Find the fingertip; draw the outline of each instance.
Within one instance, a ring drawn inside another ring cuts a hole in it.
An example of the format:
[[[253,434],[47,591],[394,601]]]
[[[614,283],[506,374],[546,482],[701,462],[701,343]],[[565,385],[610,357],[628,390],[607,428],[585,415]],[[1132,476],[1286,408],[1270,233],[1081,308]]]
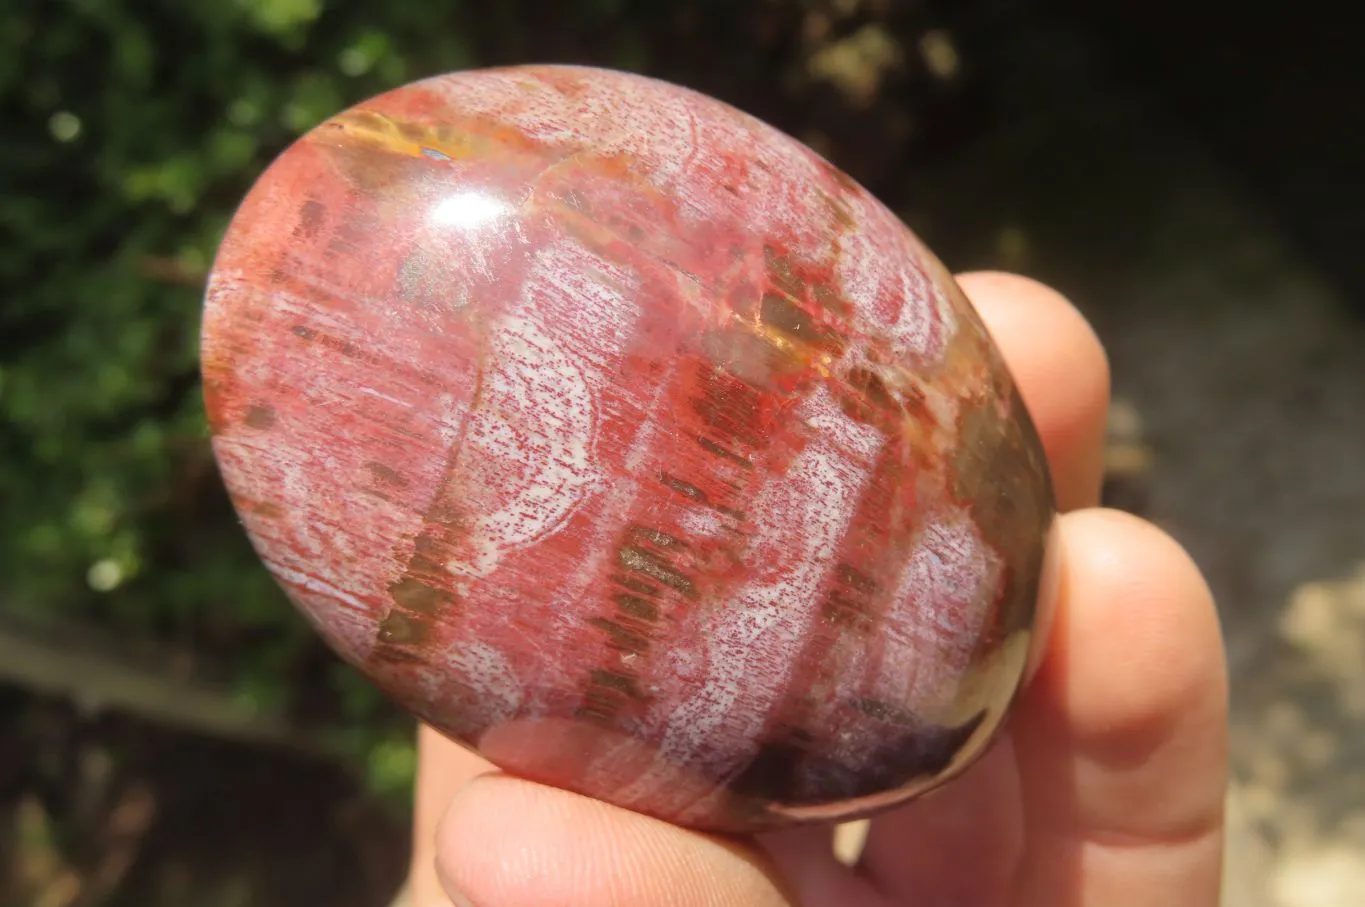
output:
[[[1176,540],[1153,524],[1118,511],[1091,508],[1061,517],[1065,567],[1051,644],[1038,674],[1022,701],[1013,727],[1024,770],[1031,781],[1027,793],[1034,821],[1074,836],[1098,840],[1172,840],[1207,832],[1221,821],[1227,754],[1227,680],[1221,635],[1213,598],[1199,568]]]
[[[1130,732],[1135,728],[1182,719],[1194,712],[1223,711],[1227,685],[1221,631],[1213,596],[1201,571],[1180,542],[1152,523],[1118,510],[1095,508],[1067,514],[1061,521],[1065,568],[1060,634],[1048,668],[1053,683],[1066,684],[1070,714],[1077,730],[1099,739],[1108,731]]]
[[[1067,371],[1074,372],[1106,397],[1110,391],[1111,369],[1107,353],[1093,326],[1077,306],[1061,292],[1050,286],[1027,276],[1001,271],[981,271],[962,273],[956,279],[992,332],[1010,335],[1000,339],[1012,346],[1007,352],[1015,352],[1012,341],[1017,336],[1033,343],[1046,343],[1067,359]],[[1041,364],[1021,362],[1032,369]]]
[[[458,792],[444,815],[437,833],[436,870],[449,895],[480,907],[518,907],[547,904],[586,904],[627,907],[643,904],[678,907],[736,903],[761,907],[787,907],[788,903],[769,864],[750,848],[721,838],[699,834],[579,795],[500,774],[478,776]]]

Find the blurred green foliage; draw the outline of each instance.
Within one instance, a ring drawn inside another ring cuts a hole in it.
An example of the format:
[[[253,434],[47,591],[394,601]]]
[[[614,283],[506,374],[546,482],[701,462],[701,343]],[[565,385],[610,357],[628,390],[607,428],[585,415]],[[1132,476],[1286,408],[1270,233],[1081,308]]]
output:
[[[406,727],[369,686],[316,651],[319,645],[255,559],[225,501],[207,443],[196,365],[202,278],[233,208],[268,161],[301,132],[350,103],[420,75],[474,65],[459,4],[396,0],[382,4],[312,0],[123,0],[9,0],[0,16],[0,340],[0,612],[36,623],[97,622],[124,635],[151,639],[218,656],[242,701],[260,707],[300,709],[305,687],[318,687],[338,747],[353,754],[381,789],[402,790],[413,763]]]

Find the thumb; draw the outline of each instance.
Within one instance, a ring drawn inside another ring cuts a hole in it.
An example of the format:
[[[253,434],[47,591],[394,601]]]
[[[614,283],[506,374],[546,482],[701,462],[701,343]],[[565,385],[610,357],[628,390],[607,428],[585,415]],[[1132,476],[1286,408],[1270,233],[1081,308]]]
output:
[[[792,907],[793,903],[768,862],[749,844],[694,832],[579,795],[496,773],[475,777],[455,795],[440,824],[436,845],[436,869],[448,896],[459,907],[540,907],[544,905],[590,904],[605,907],[713,907]]]

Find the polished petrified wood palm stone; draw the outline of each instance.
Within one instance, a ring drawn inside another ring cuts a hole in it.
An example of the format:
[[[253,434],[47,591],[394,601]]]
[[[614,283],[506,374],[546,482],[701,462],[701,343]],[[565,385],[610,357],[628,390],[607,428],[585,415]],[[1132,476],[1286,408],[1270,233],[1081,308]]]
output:
[[[938,261],[869,193],[796,141],[725,105],[677,87],[624,74],[561,66],[460,73],[415,83],[350,109],[303,136],[265,172],[232,221],[209,280],[202,363],[216,456],[242,520],[267,568],[335,649],[412,712],[510,771],[697,828],[736,831],[858,815],[908,798],[957,773],[985,748],[1015,695],[1031,653],[1053,514],[1048,473],[1034,428],[983,325]]]

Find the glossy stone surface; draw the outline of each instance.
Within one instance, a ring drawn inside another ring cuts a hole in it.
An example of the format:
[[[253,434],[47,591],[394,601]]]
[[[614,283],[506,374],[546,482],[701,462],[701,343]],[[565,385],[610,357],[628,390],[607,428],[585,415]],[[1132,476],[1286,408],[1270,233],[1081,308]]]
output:
[[[202,369],[215,450],[231,495],[264,563],[334,648],[410,711],[513,772],[690,826],[731,832],[855,816],[904,800],[957,773],[982,751],[1010,705],[1029,657],[1053,508],[1044,457],[1026,411],[982,324],[937,260],[872,196],[800,144],[738,111],[683,89],[629,75],[562,66],[460,73],[413,84],[350,109],[303,137],[264,173],[231,224],[208,284]]]

